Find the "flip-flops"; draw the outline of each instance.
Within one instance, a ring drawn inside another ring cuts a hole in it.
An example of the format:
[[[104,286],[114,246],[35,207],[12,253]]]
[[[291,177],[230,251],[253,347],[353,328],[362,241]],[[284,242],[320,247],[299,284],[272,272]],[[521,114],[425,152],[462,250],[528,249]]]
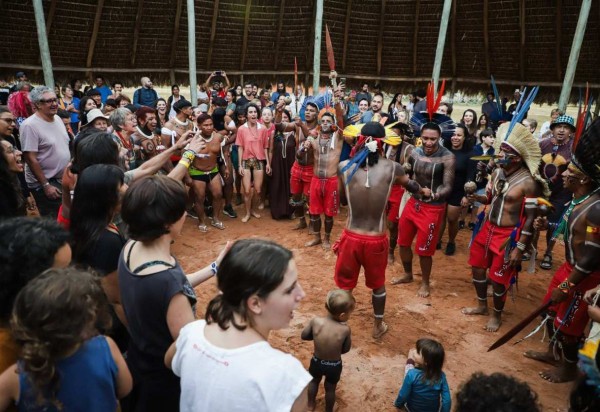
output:
[[[208,231],[208,226],[205,224],[200,224],[199,226],[198,224],[198,229],[203,233],[207,233]]]
[[[541,268],[545,270],[550,270],[552,267],[552,256],[547,254],[545,254],[543,260],[541,261],[539,265],[540,267]]]
[[[214,219],[211,223],[211,227],[212,226],[218,229],[223,230],[225,229],[223,222],[219,221],[214,221]]]

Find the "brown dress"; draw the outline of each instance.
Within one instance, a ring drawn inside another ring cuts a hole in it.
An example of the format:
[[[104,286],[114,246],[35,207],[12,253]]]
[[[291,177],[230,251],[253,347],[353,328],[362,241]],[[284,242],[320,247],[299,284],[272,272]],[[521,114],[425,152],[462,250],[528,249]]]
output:
[[[271,165],[272,173],[269,183],[269,201],[271,214],[274,219],[279,219],[290,218],[295,210],[290,206],[289,201],[291,195],[290,190],[290,183],[291,169],[295,160],[296,145],[294,131],[287,133],[277,133],[273,138],[273,153]]]

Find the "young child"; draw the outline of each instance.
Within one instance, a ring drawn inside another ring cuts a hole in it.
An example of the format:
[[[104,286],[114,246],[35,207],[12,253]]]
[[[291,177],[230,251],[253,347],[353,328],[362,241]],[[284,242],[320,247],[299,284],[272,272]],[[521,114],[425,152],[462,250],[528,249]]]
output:
[[[451,397],[445,374],[442,370],[445,354],[442,345],[435,340],[423,338],[416,341],[416,347],[409,351],[405,372],[405,378],[394,405],[399,411],[405,408],[411,412],[429,412],[434,411],[447,412],[451,411]]]
[[[346,323],[355,306],[355,300],[351,293],[340,289],[334,289],[328,293],[325,305],[329,313],[326,317],[316,317],[312,319],[302,332],[301,336],[303,340],[314,340],[314,354],[311,360],[309,371],[313,378],[308,387],[308,410],[314,410],[319,385],[323,376],[325,376],[325,389],[326,411],[332,411],[335,403],[335,391],[341,375],[342,369],[341,355],[348,352],[351,347],[351,329]]]
[[[107,301],[99,281],[90,273],[72,269],[50,269],[30,282],[18,295],[13,306],[11,326],[15,340],[20,347],[19,361],[0,375],[0,411],[15,403],[20,411],[117,411],[117,399],[128,394],[132,386],[132,378],[118,347],[112,339],[104,336],[96,336],[95,325],[111,323],[107,309]]]

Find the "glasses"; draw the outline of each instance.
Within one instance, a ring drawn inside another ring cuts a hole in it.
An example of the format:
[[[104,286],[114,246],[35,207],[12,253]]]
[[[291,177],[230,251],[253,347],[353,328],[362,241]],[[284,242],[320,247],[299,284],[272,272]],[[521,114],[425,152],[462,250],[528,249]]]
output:
[[[54,104],[58,103],[58,99],[56,98],[52,98],[54,99],[40,99],[39,102],[43,104]]]
[[[6,145],[4,148],[6,153],[8,154],[12,154],[19,150],[18,149],[18,148],[14,146],[11,145],[7,147]]]
[[[9,124],[16,124],[16,121],[12,118],[0,118],[0,120],[2,120],[8,123]]]

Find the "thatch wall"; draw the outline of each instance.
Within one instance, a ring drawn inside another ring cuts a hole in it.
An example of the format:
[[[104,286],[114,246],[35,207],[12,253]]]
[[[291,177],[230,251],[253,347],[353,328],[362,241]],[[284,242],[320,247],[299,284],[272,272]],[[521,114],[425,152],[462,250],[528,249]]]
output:
[[[473,92],[488,90],[489,75],[493,74],[504,92],[521,85],[541,83],[543,98],[556,100],[566,68],[582,0],[455,0],[445,46],[441,77],[448,79],[448,88]],[[187,82],[187,19],[186,2],[181,0],[48,0],[44,2],[50,50],[57,80],[63,81],[72,76],[84,78],[92,73],[101,73],[109,80],[119,79],[129,84],[137,84],[141,75],[151,75],[156,82]],[[195,5],[198,79],[203,80],[208,72],[219,69],[229,72],[231,81],[239,82],[241,73],[261,83],[272,82],[281,77],[292,82],[293,58],[297,57],[301,81],[313,81],[305,74],[312,69],[313,43],[314,0],[196,0]],[[360,80],[379,81],[386,88],[408,91],[424,83],[431,75],[442,9],[443,0],[326,0],[323,20],[329,27],[336,56],[336,67],[354,87]],[[10,79],[16,70],[23,67],[34,80],[42,79],[32,0],[0,0],[0,12],[3,22],[3,36],[0,45],[0,73]],[[600,84],[600,3],[593,2],[575,78],[576,83],[590,82],[597,88]],[[90,47],[99,4],[99,27],[93,52]],[[328,70],[324,40],[321,55],[321,73],[326,74]],[[211,43],[213,16],[216,16],[214,38]]]

